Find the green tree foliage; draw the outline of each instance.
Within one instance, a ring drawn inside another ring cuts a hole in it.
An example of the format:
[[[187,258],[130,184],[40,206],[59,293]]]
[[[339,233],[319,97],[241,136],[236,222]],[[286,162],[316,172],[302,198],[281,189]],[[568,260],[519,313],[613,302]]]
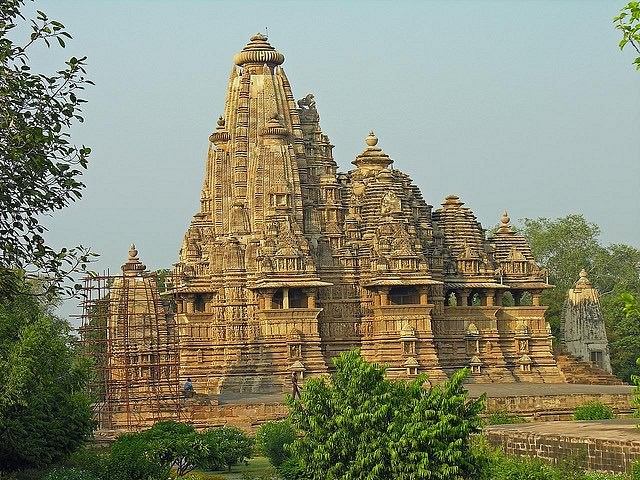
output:
[[[178,476],[182,476],[194,469],[206,454],[208,450],[202,438],[197,434],[193,426],[173,421],[165,421],[157,423],[151,428],[142,433],[144,439],[153,453],[153,456],[159,459],[161,463],[174,467]]]
[[[640,2],[636,1],[632,1],[622,8],[620,14],[613,19],[616,28],[622,32],[623,36],[619,43],[619,47],[622,51],[628,45],[635,49],[638,54],[640,54]],[[640,69],[640,55],[634,59],[633,63],[638,71]]]
[[[256,444],[261,453],[266,456],[274,467],[279,467],[286,459],[290,457],[290,453],[286,450],[286,446],[292,444],[296,437],[295,429],[288,420],[274,422],[268,422],[261,425],[256,433]]]
[[[89,398],[83,393],[88,367],[76,356],[68,324],[52,315],[36,296],[20,294],[8,299],[0,300],[0,439],[0,471],[11,471],[50,465],[63,459],[80,446],[93,429],[92,412]]]
[[[172,421],[163,421],[142,432],[125,434],[117,438],[111,449],[108,461],[108,470],[107,480],[163,480],[167,478],[172,467],[176,470],[176,476],[182,476],[191,471],[199,464],[208,451],[205,443],[192,426]]]
[[[460,479],[473,478],[479,471],[482,461],[474,456],[470,446],[470,436],[481,429],[481,421],[478,415],[483,407],[484,399],[468,400],[462,382],[466,374],[465,370],[455,373],[447,383],[428,389],[424,387],[426,376],[420,376],[412,383],[384,379],[385,369],[365,362],[356,351],[344,353],[334,360],[336,370],[330,382],[325,379],[312,379],[305,383],[300,402],[289,399],[291,422],[303,433],[293,444],[291,448],[302,478],[311,480],[322,479],[334,480],[381,479]]]
[[[105,480],[163,480],[169,477],[170,465],[161,461],[159,457],[151,450],[147,440],[141,433],[126,433],[118,437],[112,445],[110,451],[105,474]]]
[[[231,467],[240,463],[245,462],[250,458],[253,452],[254,439],[248,436],[240,429],[233,427],[218,428],[210,429],[202,433],[201,437],[207,449],[207,453],[203,457],[199,464],[201,468],[212,471],[226,469],[231,470]]]
[[[625,293],[640,294],[640,278],[638,269],[640,264],[640,250],[628,245],[618,244],[603,246],[599,240],[600,229],[596,224],[588,221],[581,215],[571,215],[553,220],[545,218],[531,219],[524,219],[521,232],[528,240],[536,261],[549,270],[549,281],[557,287],[543,292],[542,302],[549,306],[546,316],[552,327],[556,336],[560,335],[559,327],[562,310],[568,289],[572,288],[579,277],[580,269],[585,268],[593,285],[599,290],[610,346],[611,363],[614,373],[627,381],[635,366],[635,359],[640,356],[640,324],[631,324],[630,320],[623,313],[620,295]]]
[[[88,260],[89,251],[81,247],[57,250],[47,245],[43,236],[46,229],[41,223],[42,216],[63,208],[80,198],[84,186],[78,179],[86,165],[90,149],[84,146],[78,147],[71,142],[70,129],[74,123],[83,121],[80,108],[85,101],[78,96],[90,81],[85,78],[85,58],[71,57],[60,70],[50,74],[32,71],[28,54],[35,45],[43,43],[49,46],[52,42],[64,48],[70,36],[61,22],[49,19],[43,12],[38,11],[37,18],[27,21],[21,13],[25,0],[2,0],[0,7],[0,296],[12,294],[20,290],[24,276],[16,275],[16,271],[31,272],[46,280],[44,291],[55,294],[60,292],[62,282]],[[12,36],[23,31],[30,31],[30,36],[21,42],[13,41]]]

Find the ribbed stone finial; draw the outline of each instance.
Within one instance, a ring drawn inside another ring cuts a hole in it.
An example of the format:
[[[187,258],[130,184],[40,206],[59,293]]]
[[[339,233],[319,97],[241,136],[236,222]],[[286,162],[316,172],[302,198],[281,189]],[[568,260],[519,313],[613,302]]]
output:
[[[209,138],[210,142],[215,143],[213,144],[218,145],[229,141],[230,137],[229,133],[225,129],[225,120],[221,115],[217,121],[217,126],[216,131],[211,134]]]
[[[235,55],[234,59],[234,63],[239,66],[243,66],[249,64],[261,66],[265,64],[272,67],[284,63],[284,56],[281,52],[276,51],[274,47],[269,44],[265,35],[258,33],[250,37],[250,42],[244,47],[242,51]]]
[[[132,243],[129,250],[129,258],[130,260],[135,259],[137,259],[138,249],[137,251],[136,247],[134,243]]]
[[[372,147],[377,145],[378,141],[378,139],[375,135],[373,130],[372,129],[367,137],[366,136],[365,142],[368,146]]]
[[[505,210],[502,215],[501,219],[501,223],[506,226],[507,224],[508,226],[510,222],[510,218],[508,214],[507,210]]]

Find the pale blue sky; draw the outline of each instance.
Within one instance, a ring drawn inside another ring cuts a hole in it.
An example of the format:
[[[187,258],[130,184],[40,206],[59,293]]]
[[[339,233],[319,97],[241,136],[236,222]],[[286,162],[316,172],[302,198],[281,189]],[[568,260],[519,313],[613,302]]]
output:
[[[335,145],[334,157],[343,172],[362,149],[368,130],[374,129],[385,152],[395,161],[393,166],[410,174],[428,202],[438,207],[447,194],[457,193],[487,228],[497,223],[505,207],[513,219],[562,216],[577,212],[601,226],[603,243],[627,243],[640,248],[640,74],[631,66],[632,52],[620,52],[617,46],[620,36],[610,21],[626,1],[543,1],[307,2],[38,0],[34,6],[63,22],[74,36],[63,55],[88,55],[89,75],[97,84],[87,91],[86,123],[74,131],[75,140],[93,147],[83,200],[51,218],[49,239],[59,245],[85,243],[102,255],[94,269],[118,272],[132,241],[139,247],[141,259],[152,269],[170,266],[177,258],[182,236],[198,206],[209,136],[222,110],[232,59],[254,33],[268,29],[269,41],[286,56],[284,66],[297,99],[314,92],[323,130]]]

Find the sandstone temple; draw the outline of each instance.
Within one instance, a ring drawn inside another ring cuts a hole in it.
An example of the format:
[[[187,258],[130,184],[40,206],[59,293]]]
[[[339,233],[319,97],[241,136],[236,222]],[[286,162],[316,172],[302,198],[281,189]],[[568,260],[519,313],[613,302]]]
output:
[[[171,281],[166,283],[162,299],[133,246],[119,282],[110,282],[109,307],[99,308],[105,297],[98,296],[94,307],[106,322],[104,388],[108,398],[126,400],[128,405],[153,399],[155,419],[174,404],[182,383],[190,377],[197,393],[213,398],[217,395],[291,392],[292,375],[301,381],[331,372],[333,357],[345,350],[359,348],[365,359],[387,365],[389,377],[411,378],[426,372],[430,382],[439,382],[459,368],[469,367],[472,382],[564,382],[552,351],[552,336],[539,297],[549,287],[546,272],[536,264],[526,240],[511,228],[508,213],[496,214],[501,226],[490,237],[458,195],[448,195],[437,209],[426,202],[420,190],[383,149],[374,133],[364,134],[363,149],[346,172],[339,171],[328,136],[322,132],[317,106],[311,93],[297,101],[283,67],[284,57],[259,33],[233,58],[224,109],[210,138],[199,208],[184,236]]]

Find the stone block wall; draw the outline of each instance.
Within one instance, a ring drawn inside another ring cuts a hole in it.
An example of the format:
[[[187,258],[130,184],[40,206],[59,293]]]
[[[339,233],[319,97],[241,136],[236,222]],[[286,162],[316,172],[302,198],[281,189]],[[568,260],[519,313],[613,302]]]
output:
[[[491,445],[502,447],[505,453],[524,457],[540,458],[552,464],[567,462],[576,463],[586,469],[614,473],[629,473],[633,462],[640,459],[640,435],[635,426],[635,420],[620,420],[625,423],[625,428],[618,431],[612,431],[606,422],[589,422],[593,428],[588,432],[581,432],[581,427],[587,422],[559,422],[552,424],[495,426],[486,428],[484,434]]]

